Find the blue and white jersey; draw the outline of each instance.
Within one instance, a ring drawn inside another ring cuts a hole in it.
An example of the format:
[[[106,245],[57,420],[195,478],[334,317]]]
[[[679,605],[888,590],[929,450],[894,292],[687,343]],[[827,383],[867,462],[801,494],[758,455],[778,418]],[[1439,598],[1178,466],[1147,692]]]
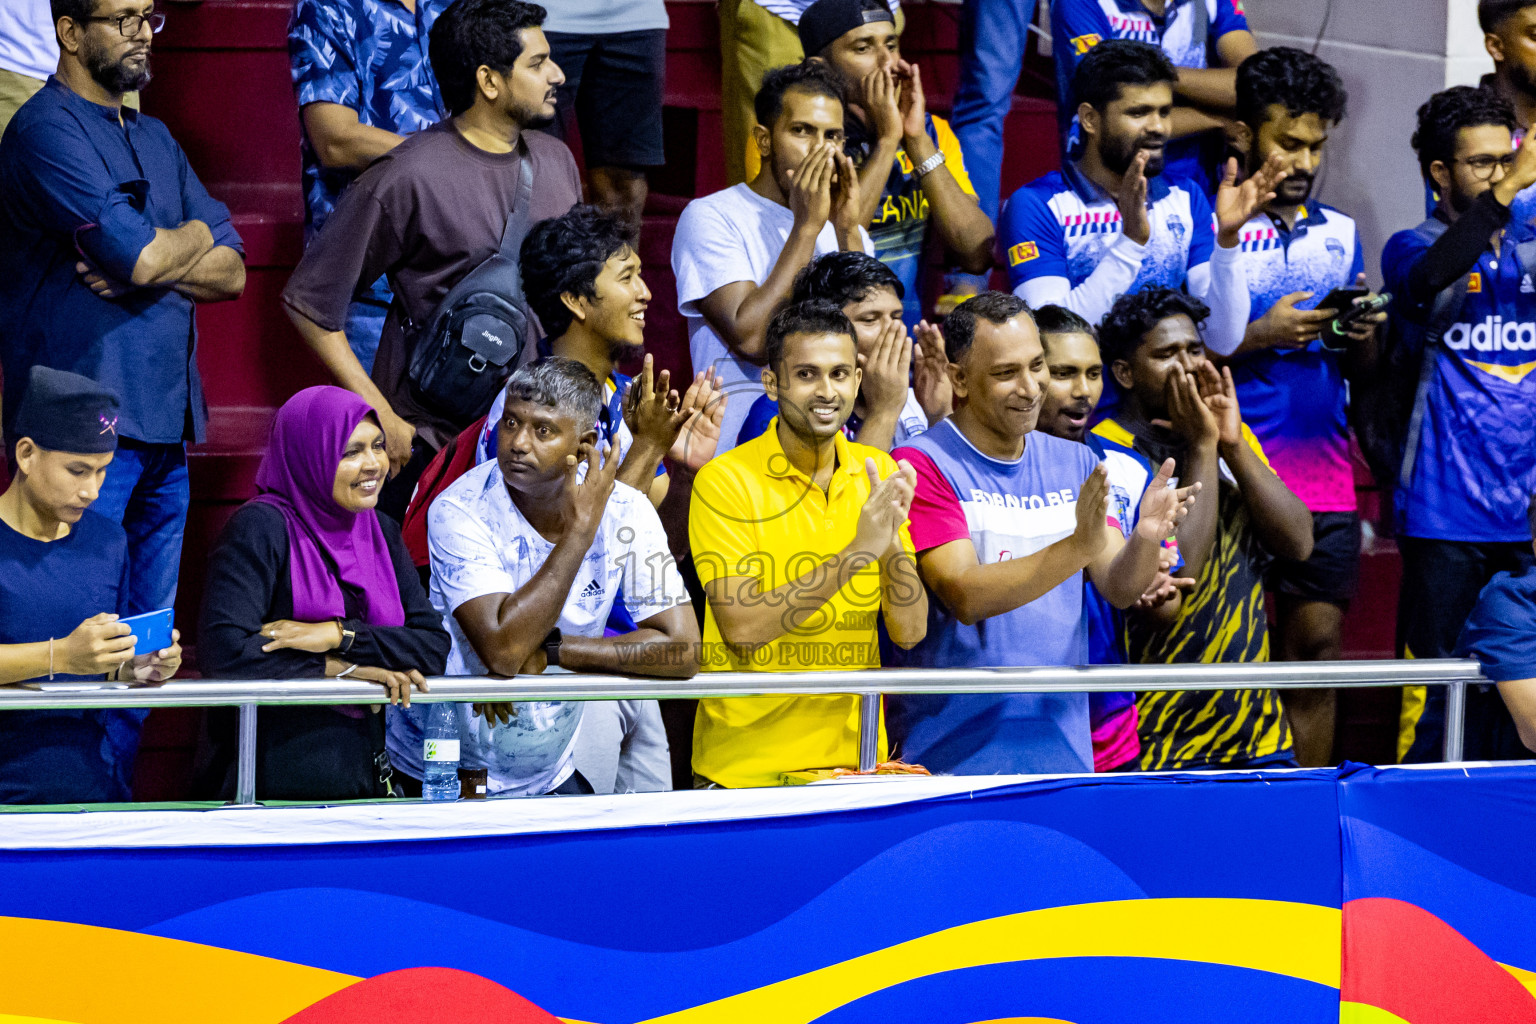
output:
[[[1357,507],[1347,414],[1347,390],[1339,355],[1314,342],[1303,349],[1267,349],[1233,360],[1232,369],[1243,416],[1270,458],[1273,470],[1312,512],[1348,512]],[[1298,212],[1293,228],[1264,211],[1243,226],[1240,247],[1251,298],[1250,320],[1260,319],[1284,296],[1308,290],[1313,296],[1296,304],[1299,309],[1315,309],[1334,289],[1352,286],[1365,266],[1354,219],[1333,208],[1309,199]]]
[[[1162,175],[1147,182],[1151,235],[1144,246],[1123,236],[1120,210],[1112,197],[1068,162],[1061,171],[1049,173],[1015,191],[1004,209],[1000,229],[1012,290],[1034,309],[1049,303],[1067,307],[1097,325],[1120,296],[1153,284],[1191,292],[1212,306],[1213,315],[1207,326],[1207,342],[1223,355],[1237,348],[1247,321],[1248,297],[1237,249],[1224,250],[1215,245],[1216,221],[1209,198],[1197,185]]]
[[[1008,263],[1009,282],[1015,293],[1030,301],[1024,289],[1031,281],[1063,277],[1071,288],[1078,288],[1096,272],[1119,242],[1140,252],[1135,273],[1119,293],[1135,291],[1149,284],[1182,288],[1191,268],[1209,262],[1214,245],[1215,219],[1208,198],[1197,187],[1160,176],[1147,182],[1152,234],[1144,247],[1124,239],[1121,214],[1114,199],[1068,164],[1060,171],[1047,174],[1021,187],[1010,197],[1002,218],[1001,236]],[[1100,318],[1084,313],[1091,321]]]
[[[1051,6],[1052,37],[1057,76],[1059,118],[1064,141],[1074,135],[1077,101],[1071,94],[1072,79],[1082,58],[1095,46],[1106,40],[1133,40],[1160,46],[1177,67],[1197,69],[1211,67],[1217,41],[1230,32],[1249,30],[1241,0],[1205,0],[1208,27],[1204,46],[1197,41],[1195,0],[1168,0],[1161,18],[1147,10],[1140,0],[1054,0]],[[1214,188],[1214,162],[1220,159],[1220,143],[1208,137],[1197,136],[1168,143],[1165,173],[1202,182],[1205,188]]]
[[[1399,533],[1405,536],[1468,542],[1530,542],[1531,536],[1526,517],[1527,504],[1536,486],[1536,270],[1523,265],[1516,248],[1522,243],[1536,240],[1536,228],[1516,220],[1505,229],[1498,252],[1486,249],[1467,277],[1467,295],[1458,319],[1445,330],[1440,347],[1426,357],[1436,360],[1409,486],[1397,488],[1394,497]],[[1419,229],[1394,234],[1381,254],[1386,289],[1396,296],[1391,311],[1400,343],[1411,349],[1422,346],[1429,308],[1410,299],[1409,277],[1432,243]]]

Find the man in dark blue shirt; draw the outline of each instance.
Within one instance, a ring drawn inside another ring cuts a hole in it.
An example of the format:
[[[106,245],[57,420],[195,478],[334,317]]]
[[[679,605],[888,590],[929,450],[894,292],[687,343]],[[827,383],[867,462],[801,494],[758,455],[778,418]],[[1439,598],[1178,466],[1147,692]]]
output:
[[[195,303],[238,298],[245,281],[241,244],[224,205],[211,198],[162,122],[122,106],[123,94],[148,84],[151,35],[164,22],[150,0],[53,0],[61,57],[56,75],[17,112],[0,144],[0,312],[0,366],[4,375],[4,433],[13,446],[16,405],[34,364],[77,372],[120,395],[119,450],[97,501],[97,511],[127,530],[131,569],[128,614],[166,607],[174,600],[189,495],[184,444],[203,437],[205,411],[195,359]]]

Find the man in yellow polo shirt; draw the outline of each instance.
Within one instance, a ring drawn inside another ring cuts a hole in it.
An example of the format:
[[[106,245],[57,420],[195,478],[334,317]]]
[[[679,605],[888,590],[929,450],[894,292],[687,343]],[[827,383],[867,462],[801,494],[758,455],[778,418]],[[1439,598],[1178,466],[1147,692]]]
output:
[[[767,329],[763,384],[781,410],[765,433],[704,465],[695,480],[690,515],[690,543],[707,600],[702,667],[707,671],[829,671],[880,667],[876,622],[881,615],[891,641],[905,649],[921,641],[927,628],[927,596],[918,576],[906,520],[916,481],[911,465],[894,463],[886,452],[848,440],[842,429],[854,406],[861,380],[852,325],[834,302],[813,299],[778,312]],[[780,784],[783,772],[858,765],[858,699],[850,695],[701,699],[694,734],[693,763],[697,784],[733,788]],[[887,750],[881,725],[881,757]]]

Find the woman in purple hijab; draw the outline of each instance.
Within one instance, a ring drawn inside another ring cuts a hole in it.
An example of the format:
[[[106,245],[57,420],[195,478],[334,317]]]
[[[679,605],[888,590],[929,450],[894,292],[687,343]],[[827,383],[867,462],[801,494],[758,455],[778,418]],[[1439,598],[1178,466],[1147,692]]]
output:
[[[389,465],[377,417],[362,398],[334,386],[302,390],[279,409],[256,480],[257,496],[236,511],[210,556],[196,654],[201,673],[212,679],[345,677],[380,684],[380,696],[408,704],[412,690],[425,690],[424,677],[443,673],[450,639],[421,585],[396,523],[374,511]],[[392,791],[381,715],[362,707],[273,706],[258,710],[258,799],[331,800],[375,797]],[[233,791],[233,713],[225,708],[210,727],[217,749],[200,786],[205,796]]]

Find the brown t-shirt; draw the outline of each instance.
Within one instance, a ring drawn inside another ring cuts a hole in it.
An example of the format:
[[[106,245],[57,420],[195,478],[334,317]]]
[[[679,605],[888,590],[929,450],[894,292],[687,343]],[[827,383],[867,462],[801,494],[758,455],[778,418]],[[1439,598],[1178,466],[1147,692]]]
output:
[[[414,135],[373,163],[345,192],[289,280],[282,297],[287,304],[329,332],[343,330],[352,297],[386,274],[395,297],[383,329],[371,377],[397,414],[414,425],[431,446],[439,448],[468,424],[450,422],[421,408],[411,397],[406,376],[411,355],[402,331],[402,318],[425,324],[450,289],[496,251],[512,209],[521,171],[523,148],[507,154],[488,153],[465,141],[450,118]],[[534,175],[531,223],[559,216],[581,201],[581,183],[573,156],[563,143],[541,132],[523,132]]]

